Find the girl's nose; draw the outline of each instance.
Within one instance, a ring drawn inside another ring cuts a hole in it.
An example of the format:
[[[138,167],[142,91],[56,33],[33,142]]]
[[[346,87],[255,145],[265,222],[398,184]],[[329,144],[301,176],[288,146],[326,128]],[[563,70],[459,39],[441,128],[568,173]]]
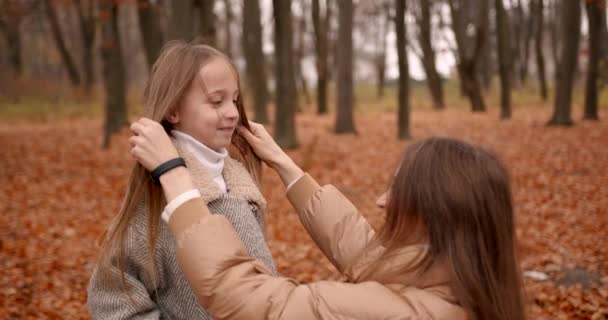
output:
[[[238,119],[239,117],[238,109],[235,103],[233,102],[228,106],[228,110],[225,111],[224,116],[225,118],[232,119]]]
[[[383,209],[386,208],[388,195],[388,191],[387,191],[380,196],[376,202],[376,205],[381,208]]]

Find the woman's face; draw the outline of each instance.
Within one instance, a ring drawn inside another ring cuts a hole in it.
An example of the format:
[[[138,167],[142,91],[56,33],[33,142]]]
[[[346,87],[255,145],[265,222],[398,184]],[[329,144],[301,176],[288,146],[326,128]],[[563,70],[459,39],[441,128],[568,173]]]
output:
[[[383,194],[382,193],[378,199],[377,198],[376,205],[380,208],[385,209],[387,205],[389,198],[391,190],[391,187],[389,187]],[[399,166],[395,171],[393,176],[393,180],[396,177],[399,171]]]
[[[238,123],[239,117],[236,101],[240,93],[237,78],[231,65],[222,58],[216,57],[202,67],[186,93],[177,111],[170,115],[168,119],[174,126],[178,130],[188,134],[211,149],[218,151],[223,148],[227,148],[231,143],[232,136]]]
[[[386,191],[377,199],[376,204],[379,208],[385,209],[387,204],[388,197],[390,190],[390,189]]]

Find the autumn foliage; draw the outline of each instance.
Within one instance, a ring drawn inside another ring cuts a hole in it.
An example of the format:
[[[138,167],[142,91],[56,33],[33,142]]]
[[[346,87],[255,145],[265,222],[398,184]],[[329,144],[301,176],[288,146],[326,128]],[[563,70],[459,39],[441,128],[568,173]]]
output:
[[[98,249],[95,243],[120,206],[132,160],[128,152],[127,131],[117,136],[109,150],[100,150],[102,123],[95,120],[72,120],[45,124],[0,122],[0,319],[87,319],[86,287]],[[512,120],[500,122],[493,112],[483,115],[457,111],[412,113],[412,135],[417,138],[439,135],[448,135],[488,146],[497,152],[506,163],[512,175],[522,270],[541,272],[549,277],[545,280],[524,279],[530,319],[608,319],[608,166],[608,126],[601,122],[581,122],[570,128],[554,128],[544,126],[550,110],[532,110],[516,112]],[[365,113],[356,115],[357,136],[332,134],[333,118],[329,116],[300,115],[297,122],[301,148],[289,153],[320,182],[334,184],[351,200],[376,227],[382,224],[382,211],[374,206],[375,200],[387,187],[400,153],[407,143],[396,140],[396,116],[392,113]],[[322,255],[305,232],[284,196],[284,188],[275,174],[266,169],[264,180],[264,193],[269,203],[267,211],[267,231],[270,247],[282,273],[302,281],[339,278],[337,272]]]

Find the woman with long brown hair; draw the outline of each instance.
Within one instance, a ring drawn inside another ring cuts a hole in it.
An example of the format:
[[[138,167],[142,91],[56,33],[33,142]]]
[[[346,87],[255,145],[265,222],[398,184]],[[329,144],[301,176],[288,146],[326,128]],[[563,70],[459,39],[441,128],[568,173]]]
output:
[[[510,185],[506,169],[494,155],[480,147],[447,138],[431,138],[414,143],[407,148],[387,195],[386,220],[382,230],[376,233],[348,200],[332,186],[320,187],[309,175],[304,174],[276,144],[261,125],[251,124],[251,131],[243,127],[239,130],[260,158],[276,171],[288,187],[287,196],[298,213],[304,227],[327,257],[346,278],[346,282],[322,281],[303,285],[286,278],[273,276],[265,266],[249,256],[230,225],[222,216],[210,214],[204,203],[197,196],[178,198],[193,187],[187,168],[163,165],[178,156],[159,124],[148,119],[141,119],[132,125],[132,155],[150,171],[166,168],[160,178],[166,198],[177,207],[167,219],[172,233],[176,236],[178,261],[199,301],[218,319],[484,319],[517,320],[525,319],[519,270],[516,257],[514,219]]]
[[[240,92],[239,79],[236,69],[227,57],[209,46],[176,42],[167,43],[153,67],[144,93],[144,115],[162,124],[162,130],[171,136],[171,143],[189,168],[200,197],[212,212],[223,214],[237,232],[248,253],[258,259],[272,275],[277,269],[265,242],[263,211],[266,203],[258,188],[259,184],[261,163],[248,144],[236,130],[237,126],[249,127]],[[209,313],[200,306],[177,264],[175,242],[166,223],[160,219],[173,209],[166,202],[161,186],[155,183],[146,169],[137,163],[132,169],[124,202],[105,236],[99,261],[92,275],[88,291],[88,307],[92,319],[211,319]]]

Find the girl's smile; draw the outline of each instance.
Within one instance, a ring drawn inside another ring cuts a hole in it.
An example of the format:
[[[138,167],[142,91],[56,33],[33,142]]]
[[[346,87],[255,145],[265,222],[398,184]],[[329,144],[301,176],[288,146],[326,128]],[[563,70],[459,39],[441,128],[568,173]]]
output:
[[[230,145],[239,119],[237,100],[240,94],[238,80],[232,66],[221,57],[215,57],[201,68],[185,95],[180,107],[167,118],[174,125],[176,129],[191,136],[208,147],[216,151],[226,148]]]

